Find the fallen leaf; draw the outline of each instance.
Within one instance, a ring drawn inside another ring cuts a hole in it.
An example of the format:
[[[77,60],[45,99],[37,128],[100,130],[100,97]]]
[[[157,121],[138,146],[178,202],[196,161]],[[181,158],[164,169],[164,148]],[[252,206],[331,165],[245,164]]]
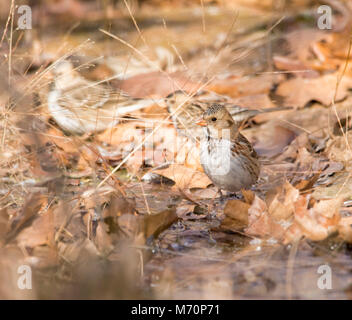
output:
[[[36,219],[33,223],[29,228],[25,228],[22,232],[20,232],[16,239],[18,244],[22,246],[33,248],[37,246],[46,245],[53,245],[54,243],[55,230],[53,210],[47,210],[43,215]]]
[[[273,126],[274,125],[268,123],[267,130],[263,131],[263,134],[260,135],[260,139],[254,144],[254,148],[259,155],[262,156],[271,157],[275,156],[279,154],[283,151],[285,147],[289,145],[297,136],[295,132],[289,129],[282,126],[277,125]]]
[[[224,209],[224,214],[229,217],[233,219],[238,221],[244,225],[248,225],[248,211],[251,206],[251,205],[240,200],[234,199],[236,200],[231,200],[227,201],[227,202]]]
[[[251,204],[253,203],[255,197],[255,193],[251,190],[246,190],[242,189],[241,191],[244,197],[246,203]]]
[[[327,37],[326,33],[321,30],[308,28],[304,28],[290,32],[285,35],[285,40],[287,40],[289,48],[291,52],[289,57],[297,58],[301,63],[305,64],[312,58],[311,45],[316,42]]]
[[[286,181],[284,185],[280,186],[278,191],[273,198],[269,205],[268,210],[271,217],[276,221],[285,220],[289,219],[294,213],[295,207],[294,205],[297,200],[299,196],[299,191],[288,182]]]
[[[272,237],[276,239],[281,239],[285,231],[285,230],[280,224],[270,217],[267,207],[265,202],[257,196],[255,196],[254,200],[248,211],[248,226],[245,230],[246,233],[253,236],[266,237],[264,238]]]
[[[26,257],[24,263],[34,267],[36,270],[41,269],[48,270],[48,268],[54,268],[58,266],[60,262],[60,258],[61,258],[58,254],[57,249],[52,247],[46,246],[35,246],[31,251],[31,255]]]
[[[215,189],[217,188],[208,188],[204,189],[201,189],[195,190],[191,192],[192,197],[196,198],[197,199],[215,199],[218,194],[218,191]]]
[[[231,97],[248,96],[260,94],[268,94],[274,85],[283,79],[282,75],[269,74],[271,75],[263,74],[265,75],[261,75],[253,77],[229,77],[225,79],[219,79],[215,80],[210,84],[207,87],[208,90],[213,91],[219,94],[225,94]]]
[[[170,210],[166,210],[156,214],[153,214],[140,216],[125,214],[118,218],[118,224],[123,233],[129,238],[134,239],[139,239],[139,241],[144,238],[144,243],[152,236],[155,238],[164,230],[168,228],[177,218],[175,208]]]
[[[242,229],[247,226],[248,226],[248,211],[251,206],[251,205],[240,200],[234,199],[236,200],[231,200],[227,201],[227,202],[224,209],[225,219],[221,222],[221,227],[225,227],[227,229],[235,230]]]
[[[285,105],[303,108],[309,101],[318,101],[326,106],[330,106],[335,96],[336,85],[339,74],[336,73],[324,75],[318,78],[309,79],[296,77],[280,83],[275,93],[283,97],[284,97]],[[344,76],[339,85],[335,101],[339,101],[345,98],[348,94],[349,89],[352,88],[352,78]]]
[[[161,175],[174,181],[176,187],[182,190],[186,189],[199,188],[205,188],[212,183],[211,181],[205,173],[191,169],[182,165],[172,164],[167,168],[159,170],[156,170],[153,172]]]
[[[345,217],[341,218],[337,227],[338,229],[339,234],[342,239],[347,242],[352,243],[352,218],[351,216],[349,217]]]
[[[109,233],[109,226],[102,221],[99,221],[97,225],[93,239],[93,241],[97,248],[99,252],[105,256],[106,256],[110,253],[111,253],[114,248],[114,240]]]
[[[303,235],[314,241],[320,241],[326,239],[331,234],[336,231],[340,218],[339,210],[343,200],[339,198],[328,200],[317,201],[311,209],[308,205],[309,201],[309,196],[301,196],[295,204],[295,211],[293,228],[299,227]]]
[[[179,72],[174,73],[170,74],[158,72],[151,72],[149,73],[145,73],[133,76],[125,80],[121,81],[116,81],[112,82],[114,86],[122,90],[127,93],[133,97],[140,98],[148,98],[152,97],[157,98],[164,98],[169,94],[177,90],[184,90],[188,92],[194,92],[201,87],[201,83],[195,83],[188,77]]]
[[[30,224],[41,209],[46,204],[47,200],[46,196],[39,193],[34,193],[29,196],[18,215],[10,221],[9,227],[10,229],[6,237],[7,242],[12,240],[18,233],[22,229]]]

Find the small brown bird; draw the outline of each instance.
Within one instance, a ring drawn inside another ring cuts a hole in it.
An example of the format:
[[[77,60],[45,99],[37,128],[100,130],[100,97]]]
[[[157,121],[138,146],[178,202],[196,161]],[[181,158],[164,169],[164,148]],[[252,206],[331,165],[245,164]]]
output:
[[[204,131],[204,136],[201,141],[200,152],[200,159],[205,172],[216,186],[221,190],[222,189],[232,192],[236,192],[250,187],[257,182],[260,171],[260,167],[257,154],[248,140],[239,132],[243,121],[239,121],[233,118],[226,108],[220,104],[212,104],[203,114],[203,118],[195,123],[202,126]]]
[[[86,133],[102,131],[117,124],[123,117],[147,106],[160,103],[157,100],[132,98],[125,93],[109,86],[104,82],[94,82],[86,79],[77,72],[70,61],[64,60],[53,67],[54,81],[48,96],[48,108],[51,115],[59,126],[68,133],[81,135]]]

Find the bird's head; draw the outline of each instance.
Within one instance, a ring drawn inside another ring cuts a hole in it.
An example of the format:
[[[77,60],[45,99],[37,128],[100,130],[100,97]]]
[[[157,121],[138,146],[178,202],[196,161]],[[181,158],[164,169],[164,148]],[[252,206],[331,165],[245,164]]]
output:
[[[207,132],[207,136],[209,136],[213,138],[224,139],[228,138],[229,140],[233,131],[236,130],[236,126],[235,122],[230,114],[224,106],[220,104],[214,104],[208,108],[204,113],[202,119],[196,122],[199,125],[205,127]]]

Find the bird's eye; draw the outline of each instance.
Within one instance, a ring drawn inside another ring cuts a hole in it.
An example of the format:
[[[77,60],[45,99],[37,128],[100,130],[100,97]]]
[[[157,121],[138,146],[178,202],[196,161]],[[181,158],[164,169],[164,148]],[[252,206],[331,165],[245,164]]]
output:
[[[214,116],[211,120],[214,122],[217,120],[216,116],[215,118]]]

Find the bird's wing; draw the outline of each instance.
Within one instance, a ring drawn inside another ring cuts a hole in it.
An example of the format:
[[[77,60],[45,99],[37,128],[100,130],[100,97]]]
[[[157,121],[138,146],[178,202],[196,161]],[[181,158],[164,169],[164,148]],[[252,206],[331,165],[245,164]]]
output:
[[[255,159],[257,159],[259,158],[251,143],[247,140],[247,138],[240,133],[239,132],[235,134],[237,136],[230,140],[233,142],[232,147],[232,152],[235,153],[239,151],[240,150],[241,152],[246,154],[251,157]]]
[[[237,105],[229,104],[231,103],[226,103],[226,105],[225,105],[227,109],[230,113],[233,118],[236,122],[243,122],[247,121],[257,115],[263,113],[274,112],[278,111],[289,110],[293,108],[291,107],[276,107],[264,109],[249,109],[241,107]]]

